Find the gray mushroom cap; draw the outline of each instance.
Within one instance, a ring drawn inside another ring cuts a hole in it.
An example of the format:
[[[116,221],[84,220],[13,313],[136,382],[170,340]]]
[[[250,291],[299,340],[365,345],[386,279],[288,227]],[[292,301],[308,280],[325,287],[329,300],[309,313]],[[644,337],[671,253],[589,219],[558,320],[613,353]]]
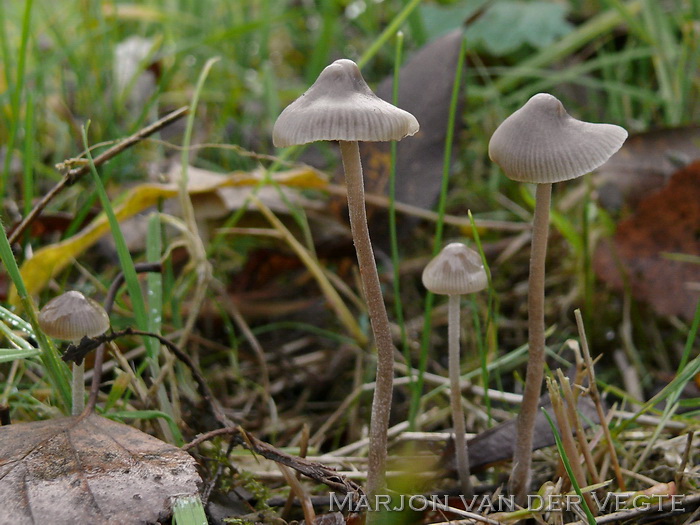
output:
[[[414,116],[377,97],[365,82],[356,63],[347,59],[340,59],[326,67],[312,86],[280,114],[273,128],[273,142],[276,147],[284,147],[324,140],[357,141],[383,141],[400,140],[417,132],[420,126]]]
[[[550,94],[540,93],[531,97],[527,103],[501,123],[494,133],[489,143],[489,157],[500,166],[508,177],[516,181],[534,183],[554,183],[576,178],[593,170],[607,161],[622,145],[627,137],[627,131],[620,126],[579,121],[568,114],[559,100]]]
[[[425,268],[422,274],[422,280],[425,288],[436,294],[447,295],[458,295],[478,292],[486,288],[488,284],[486,272],[479,254],[462,243],[450,243],[442,249],[440,253],[431,260]]]
[[[100,304],[77,291],[69,291],[49,301],[41,310],[38,317],[40,327],[48,336],[57,339],[71,341],[78,341],[85,337],[95,337],[102,334],[108,330],[110,323],[108,315]]]

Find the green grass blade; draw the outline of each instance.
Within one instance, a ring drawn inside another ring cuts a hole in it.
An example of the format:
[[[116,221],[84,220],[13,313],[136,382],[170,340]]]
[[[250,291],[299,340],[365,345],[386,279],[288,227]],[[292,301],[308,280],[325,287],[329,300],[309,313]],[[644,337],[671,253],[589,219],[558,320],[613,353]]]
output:
[[[34,302],[28,294],[8,240],[2,223],[0,223],[0,258],[9,276],[17,291],[22,306],[31,326],[41,352],[40,357],[52,387],[59,397],[59,405],[65,412],[71,409],[71,391],[68,368],[61,360],[57,350],[53,344],[40,329]]]
[[[87,127],[82,127],[82,133],[83,145],[85,149],[96,191],[104,212],[108,220],[111,232],[115,242],[118,257],[128,291],[131,298],[135,321],[138,328],[143,331],[148,331],[148,318],[144,300],[132,257],[127,247],[124,236],[104,186],[95,166],[89,147],[87,136]]]
[[[452,148],[459,96],[466,52],[466,40],[462,39],[457,61],[455,75],[451,97],[445,144],[441,190],[438,206],[438,218],[434,237],[433,256],[437,255],[441,248],[444,225],[444,217],[446,208],[448,184],[452,157]],[[409,426],[414,429],[417,416],[424,383],[424,374],[427,366],[429,339],[431,327],[431,314],[435,295],[428,291],[425,298],[424,309],[424,320],[421,341],[421,350],[418,368],[418,377],[412,392],[409,413]]]
[[[369,61],[389,40],[399,29],[404,22],[418,6],[422,0],[410,0],[407,4],[394,18],[377,39],[374,40],[356,63],[361,70]]]
[[[7,152],[5,156],[2,174],[0,178],[0,198],[4,198],[10,172],[11,162],[16,139],[19,130],[20,120],[20,107],[22,99],[22,94],[24,90],[26,57],[32,13],[33,0],[25,0],[25,6],[20,44],[20,48],[18,54],[17,69],[15,81],[11,94],[11,109],[12,118],[10,124],[10,131],[7,146]],[[7,79],[8,84],[12,84],[8,75]],[[3,47],[3,54],[7,50]]]
[[[397,231],[395,198],[396,192],[396,175],[397,141],[392,141],[390,148],[391,158],[390,162],[389,183],[389,222],[390,246],[393,274],[394,313],[396,317],[396,322],[400,328],[401,340],[401,346],[404,358],[409,366],[409,388],[412,388],[413,382],[410,351],[405,324],[400,289],[400,257]],[[392,98],[392,104],[398,105],[399,82],[403,48],[404,36],[400,30],[396,36]]]
[[[198,495],[192,495],[190,496],[178,496],[173,505],[173,523],[176,525],[205,525],[208,523],[201,499]]]

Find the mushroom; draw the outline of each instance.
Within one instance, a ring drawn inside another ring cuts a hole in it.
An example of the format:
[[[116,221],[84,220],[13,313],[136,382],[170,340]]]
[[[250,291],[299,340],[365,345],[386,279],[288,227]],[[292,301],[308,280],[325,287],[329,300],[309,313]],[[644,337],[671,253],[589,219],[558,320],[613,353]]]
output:
[[[399,140],[418,131],[419,125],[414,116],[377,97],[366,84],[356,64],[350,60],[340,59],[326,67],[312,86],[280,114],[273,128],[273,142],[278,148],[324,140],[339,141],[346,182],[350,224],[357,255],[361,279],[378,354],[376,382],[371,414],[367,490],[370,496],[376,495],[384,486],[388,427],[392,396],[393,368],[393,342],[387,314],[381,290],[367,223],[361,162],[358,141],[386,141]]]
[[[470,478],[469,460],[465,435],[465,423],[461,401],[459,331],[460,321],[460,296],[480,291],[487,287],[488,281],[480,254],[461,243],[454,242],[444,247],[439,254],[428,263],[422,274],[422,280],[426,289],[435,294],[448,295],[448,338],[450,394],[457,464],[462,492],[465,497],[473,497],[473,489]]]
[[[523,504],[530,485],[532,442],[545,365],[544,298],[545,263],[552,184],[581,176],[600,166],[621,147],[627,136],[626,130],[616,125],[581,122],[571,117],[558,99],[551,95],[541,93],[533,96],[525,105],[510,116],[496,129],[489,143],[489,157],[500,166],[508,177],[517,181],[537,184],[531,248],[528,303],[528,337],[529,357],[522,406],[518,419],[517,436],[509,488],[519,504]]]
[[[109,317],[104,309],[99,303],[77,291],[69,291],[47,302],[39,313],[38,319],[41,330],[51,338],[69,341],[73,344],[79,343],[83,337],[95,337],[107,331],[110,325]],[[73,363],[72,370],[72,414],[76,415],[81,413],[84,407],[84,360],[79,363]]]

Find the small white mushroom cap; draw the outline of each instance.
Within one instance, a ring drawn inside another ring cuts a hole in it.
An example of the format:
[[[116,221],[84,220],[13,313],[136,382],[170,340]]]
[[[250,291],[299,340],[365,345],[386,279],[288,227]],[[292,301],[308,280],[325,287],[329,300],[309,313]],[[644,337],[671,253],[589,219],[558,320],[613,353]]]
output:
[[[276,147],[284,147],[324,140],[357,141],[385,141],[400,140],[417,132],[420,126],[414,116],[377,97],[365,82],[357,65],[352,60],[340,59],[326,67],[312,86],[280,114],[273,128],[273,142]]]
[[[440,253],[431,260],[425,268],[422,274],[422,280],[426,289],[436,294],[447,295],[459,295],[477,292],[486,288],[488,284],[487,276],[479,253],[469,248],[462,243],[450,243],[442,249]]]
[[[555,183],[579,177],[602,165],[621,147],[627,137],[627,131],[620,126],[579,121],[568,114],[559,100],[550,94],[540,93],[531,97],[527,103],[501,123],[494,133],[489,144],[489,157],[500,166],[508,177],[516,181],[534,183]]]
[[[57,339],[71,341],[78,341],[85,337],[95,337],[107,331],[110,325],[109,317],[104,309],[98,302],[86,297],[78,291],[69,291],[49,301],[41,310],[38,318],[41,329],[50,337]]]

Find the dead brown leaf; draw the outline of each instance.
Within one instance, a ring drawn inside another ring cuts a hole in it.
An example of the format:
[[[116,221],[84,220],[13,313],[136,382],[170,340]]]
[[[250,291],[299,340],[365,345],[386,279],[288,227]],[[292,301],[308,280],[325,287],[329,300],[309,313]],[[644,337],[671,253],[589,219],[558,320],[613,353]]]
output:
[[[171,514],[169,498],[176,495],[196,494],[201,480],[195,469],[195,461],[189,454],[129,426],[115,422],[94,414],[83,417],[71,417],[38,422],[16,424],[0,428],[0,500],[2,504],[0,524],[49,523],[131,524],[153,522],[166,518]]]
[[[598,276],[614,289],[623,289],[627,280],[632,294],[636,299],[649,303],[659,315],[676,315],[688,320],[692,319],[700,294],[698,289],[693,287],[700,283],[700,266],[697,262],[680,260],[672,256],[676,254],[700,256],[700,162],[696,162],[672,175],[667,186],[643,199],[632,216],[620,222],[613,238],[600,244],[595,254],[594,267]]]

